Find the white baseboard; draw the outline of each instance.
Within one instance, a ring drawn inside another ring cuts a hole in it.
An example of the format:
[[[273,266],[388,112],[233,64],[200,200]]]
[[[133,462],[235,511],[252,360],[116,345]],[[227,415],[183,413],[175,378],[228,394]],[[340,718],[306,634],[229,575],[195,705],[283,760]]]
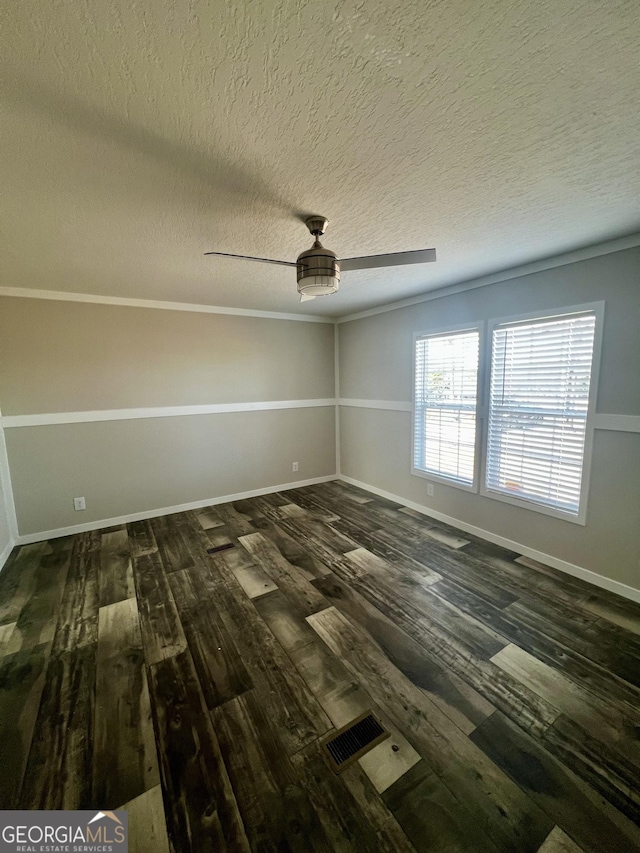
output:
[[[320,477],[262,488],[249,491],[191,502],[112,518],[103,519],[67,527],[18,536],[15,544],[22,545],[99,529],[195,509],[264,495],[285,490],[317,484],[331,481],[336,479],[336,474],[331,474]]]
[[[7,545],[0,554],[0,571],[2,570],[10,555],[16,543],[11,539]]]
[[[519,543],[419,504],[397,495],[344,475],[339,475],[337,479],[408,507],[428,516],[505,548],[536,560],[542,563],[630,600],[640,603],[640,590],[565,561]]]

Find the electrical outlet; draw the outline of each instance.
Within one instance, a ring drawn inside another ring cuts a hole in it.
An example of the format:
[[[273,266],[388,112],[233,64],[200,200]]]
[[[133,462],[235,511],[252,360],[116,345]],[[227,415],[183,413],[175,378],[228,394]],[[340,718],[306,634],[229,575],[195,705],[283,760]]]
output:
[[[434,484],[432,483],[427,483],[427,495],[432,497],[433,495],[434,497]]]
[[[294,472],[298,472],[299,468],[299,463],[296,461],[292,463],[292,471]]]
[[[84,497],[77,497],[73,499],[74,510],[78,511],[86,509],[86,502]]]

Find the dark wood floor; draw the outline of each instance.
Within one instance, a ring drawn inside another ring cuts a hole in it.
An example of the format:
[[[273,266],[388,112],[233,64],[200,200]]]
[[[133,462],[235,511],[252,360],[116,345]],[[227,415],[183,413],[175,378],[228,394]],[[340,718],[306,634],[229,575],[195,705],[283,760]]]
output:
[[[132,853],[175,851],[389,851],[545,851],[640,851],[640,607],[369,494],[335,482],[17,548],[0,576],[0,808],[128,808]],[[337,778],[320,758],[319,738],[373,708],[393,735]],[[230,543],[234,546],[209,555],[206,549]]]

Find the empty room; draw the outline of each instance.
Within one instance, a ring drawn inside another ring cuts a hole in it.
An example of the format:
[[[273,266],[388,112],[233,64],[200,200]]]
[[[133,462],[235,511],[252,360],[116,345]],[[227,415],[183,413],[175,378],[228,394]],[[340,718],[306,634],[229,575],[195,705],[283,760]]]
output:
[[[623,853],[640,850],[640,12],[636,0],[359,2],[176,0],[33,0],[2,8],[2,93],[0,340],[0,850],[45,853],[285,853]]]

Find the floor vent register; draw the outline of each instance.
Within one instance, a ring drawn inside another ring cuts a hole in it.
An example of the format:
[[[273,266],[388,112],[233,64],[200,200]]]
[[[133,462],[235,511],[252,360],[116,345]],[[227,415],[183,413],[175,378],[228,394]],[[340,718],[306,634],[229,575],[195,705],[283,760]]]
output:
[[[322,741],[323,756],[335,774],[340,772],[391,735],[371,711],[364,713],[329,737]]]

